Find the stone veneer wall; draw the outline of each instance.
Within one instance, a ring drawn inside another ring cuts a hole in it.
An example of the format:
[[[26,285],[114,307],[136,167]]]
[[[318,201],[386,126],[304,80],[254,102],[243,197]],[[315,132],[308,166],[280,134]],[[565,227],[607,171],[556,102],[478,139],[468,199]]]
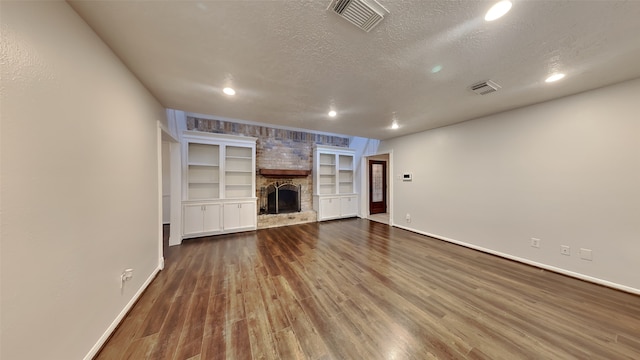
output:
[[[187,117],[187,130],[254,137],[258,138],[256,145],[256,175],[259,169],[275,169],[312,170],[313,162],[313,146],[317,144],[344,147],[349,147],[349,137],[344,137],[316,134],[298,131],[271,128],[264,126],[235,123],[226,121]],[[258,216],[258,228],[288,225],[312,221],[316,221],[316,216],[312,205],[313,183],[313,177],[276,178],[257,175],[256,184],[256,195],[260,200],[261,188],[275,182],[290,182],[301,185],[302,190],[301,199],[301,213]],[[258,211],[262,204],[258,203]]]

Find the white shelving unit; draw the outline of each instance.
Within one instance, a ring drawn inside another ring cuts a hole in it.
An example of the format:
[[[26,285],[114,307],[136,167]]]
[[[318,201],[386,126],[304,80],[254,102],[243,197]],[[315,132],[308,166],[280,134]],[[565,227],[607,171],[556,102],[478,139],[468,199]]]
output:
[[[255,189],[255,149],[257,138],[188,131],[184,131],[183,138],[183,238],[196,237],[256,229],[257,219],[257,201]]]
[[[318,214],[318,221],[357,216],[358,208],[358,195],[355,191],[355,153],[353,149],[338,147],[318,145],[314,147],[314,166],[313,170],[314,176],[314,188],[313,203],[314,209]]]
[[[220,198],[219,186],[220,182],[219,176],[220,172],[219,159],[220,145],[211,145],[196,143],[189,143],[187,147],[187,183],[188,185],[187,196],[189,200]]]
[[[254,156],[255,150],[247,147],[231,146],[227,146],[225,150],[225,193],[227,198],[245,198],[255,196],[255,160]]]

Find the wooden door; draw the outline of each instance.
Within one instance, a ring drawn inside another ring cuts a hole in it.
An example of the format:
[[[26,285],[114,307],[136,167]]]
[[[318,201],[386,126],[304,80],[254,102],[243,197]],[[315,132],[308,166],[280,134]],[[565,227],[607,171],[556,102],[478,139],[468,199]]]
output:
[[[387,179],[386,162],[378,160],[369,160],[369,204],[370,214],[387,213]]]

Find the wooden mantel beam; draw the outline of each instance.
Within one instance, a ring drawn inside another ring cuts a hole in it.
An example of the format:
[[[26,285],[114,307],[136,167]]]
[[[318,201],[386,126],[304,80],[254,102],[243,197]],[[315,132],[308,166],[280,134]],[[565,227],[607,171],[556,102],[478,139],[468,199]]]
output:
[[[259,174],[266,177],[305,177],[311,174],[311,170],[303,170],[281,169],[259,169]]]

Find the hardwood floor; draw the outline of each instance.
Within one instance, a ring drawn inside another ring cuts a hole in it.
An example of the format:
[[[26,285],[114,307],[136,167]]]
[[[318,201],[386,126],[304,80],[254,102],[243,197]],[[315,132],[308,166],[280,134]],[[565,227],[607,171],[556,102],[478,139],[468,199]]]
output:
[[[185,241],[182,246],[169,248],[165,269],[156,278],[98,355],[97,359],[514,359],[640,359],[640,297],[574,279],[364,219],[314,223]]]

